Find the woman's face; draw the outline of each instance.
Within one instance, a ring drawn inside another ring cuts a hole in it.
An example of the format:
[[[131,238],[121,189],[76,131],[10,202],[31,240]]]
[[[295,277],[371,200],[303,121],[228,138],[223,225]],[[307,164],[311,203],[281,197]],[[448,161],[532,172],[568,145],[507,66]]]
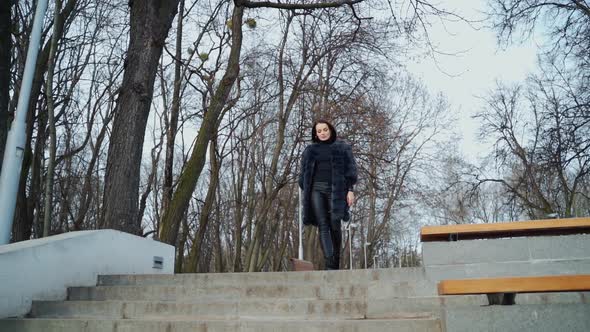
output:
[[[320,141],[325,141],[329,140],[331,136],[331,132],[327,124],[325,123],[318,123],[315,128],[316,132],[317,135]]]

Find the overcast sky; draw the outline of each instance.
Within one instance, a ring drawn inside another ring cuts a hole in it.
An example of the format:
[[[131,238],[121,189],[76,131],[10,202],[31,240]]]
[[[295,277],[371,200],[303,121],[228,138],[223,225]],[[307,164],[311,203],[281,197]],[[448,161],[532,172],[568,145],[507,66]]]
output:
[[[536,69],[537,40],[531,40],[519,45],[514,45],[504,50],[498,46],[495,32],[485,28],[475,29],[465,22],[445,22],[445,26],[437,22],[429,31],[431,40],[437,45],[441,51],[451,53],[464,52],[454,56],[436,55],[438,66],[432,58],[423,59],[419,62],[407,63],[407,67],[411,73],[422,79],[433,93],[439,91],[445,94],[451,104],[452,110],[456,111],[459,119],[457,126],[463,133],[463,139],[460,146],[465,156],[473,161],[487,147],[478,145],[476,136],[478,123],[470,117],[482,108],[482,101],[477,97],[485,95],[487,91],[493,89],[497,80],[509,83],[522,82],[528,74]],[[465,17],[474,20],[482,18],[482,13],[486,8],[486,0],[440,0],[441,7],[455,9]]]

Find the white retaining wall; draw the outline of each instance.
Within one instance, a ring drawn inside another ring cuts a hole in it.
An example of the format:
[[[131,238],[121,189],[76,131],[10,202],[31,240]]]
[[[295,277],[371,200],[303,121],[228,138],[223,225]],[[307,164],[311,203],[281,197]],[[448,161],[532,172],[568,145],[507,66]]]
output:
[[[173,274],[175,251],[174,247],[163,243],[118,231],[110,230],[73,232],[0,246],[0,318],[22,316],[28,313],[31,307],[32,300],[65,300],[68,286],[96,286],[98,274]],[[154,256],[160,257],[164,260],[160,268],[154,267]]]

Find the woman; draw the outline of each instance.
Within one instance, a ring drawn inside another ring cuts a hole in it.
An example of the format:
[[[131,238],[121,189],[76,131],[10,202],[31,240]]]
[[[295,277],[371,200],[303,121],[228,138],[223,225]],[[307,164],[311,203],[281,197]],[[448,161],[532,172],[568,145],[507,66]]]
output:
[[[351,146],[343,141],[338,139],[336,131],[332,124],[324,120],[320,120],[315,122],[312,128],[312,143],[305,148],[302,158],[299,185],[303,192],[303,224],[317,226],[319,230],[320,243],[324,257],[326,269],[335,270],[339,269],[340,254],[342,241],[341,220],[350,220],[349,207],[353,205],[355,200],[353,187],[357,180],[357,173],[355,161],[352,152]]]

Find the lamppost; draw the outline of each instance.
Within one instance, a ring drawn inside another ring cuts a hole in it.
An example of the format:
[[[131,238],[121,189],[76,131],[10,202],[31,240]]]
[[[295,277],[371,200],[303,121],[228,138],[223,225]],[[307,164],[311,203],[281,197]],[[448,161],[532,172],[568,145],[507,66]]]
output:
[[[366,270],[367,268],[367,246],[371,245],[371,243],[369,242],[365,242],[364,245],[364,266]]]

